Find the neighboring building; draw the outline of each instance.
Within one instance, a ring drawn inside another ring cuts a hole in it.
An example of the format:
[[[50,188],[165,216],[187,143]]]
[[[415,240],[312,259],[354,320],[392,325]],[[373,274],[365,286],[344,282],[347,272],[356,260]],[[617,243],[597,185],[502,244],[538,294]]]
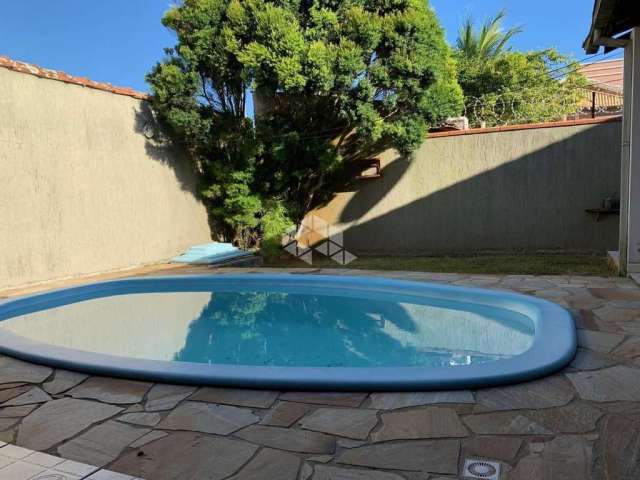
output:
[[[620,203],[620,234],[618,258],[621,273],[629,273],[640,281],[640,12],[635,1],[627,0],[595,0],[590,31],[583,45],[587,53],[594,54],[603,47],[606,52],[619,48],[624,48],[624,70],[623,81],[624,109],[621,144],[622,145]]]
[[[623,59],[615,59],[611,60],[606,60],[582,64],[580,68],[579,72],[583,74],[587,79],[591,88],[607,92],[621,94],[623,90],[623,75],[624,63]]]
[[[579,70],[586,78],[589,84],[585,94],[584,100],[581,105],[585,113],[592,113],[592,116],[601,115],[618,114],[622,111],[623,101],[623,72],[624,64],[623,59],[614,59],[582,64]]]

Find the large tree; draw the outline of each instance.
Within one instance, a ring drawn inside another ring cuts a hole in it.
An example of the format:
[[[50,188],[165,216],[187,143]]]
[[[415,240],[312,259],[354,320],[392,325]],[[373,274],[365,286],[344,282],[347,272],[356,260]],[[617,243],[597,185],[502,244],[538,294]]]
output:
[[[461,110],[462,96],[456,80],[455,64],[437,19],[425,0],[185,0],[165,14],[162,22],[177,34],[177,44],[147,77],[152,89],[154,110],[176,139],[186,146],[204,174],[203,194],[209,199],[214,215],[230,228],[237,239],[246,242],[261,224],[274,225],[288,217],[299,222],[306,210],[325,198],[338,183],[349,181],[349,166],[390,145],[407,155],[422,142],[428,127]],[[253,90],[264,108],[256,126],[245,115],[248,91]]]
[[[469,59],[488,60],[497,57],[505,51],[511,38],[523,30],[519,27],[512,27],[505,31],[502,29],[502,22],[506,15],[506,11],[502,10],[498,14],[482,23],[481,28],[477,28],[472,18],[468,17],[463,23],[458,32],[458,37],[456,43],[456,49],[462,57]]]
[[[584,92],[580,89],[586,85],[584,77],[577,72],[577,64],[553,49],[524,52],[509,49],[509,41],[522,30],[516,26],[505,31],[501,25],[506,13],[502,11],[478,26],[468,18],[459,29],[455,52],[458,63],[458,80],[465,97],[465,113],[473,125],[484,123],[488,126],[503,124],[555,120],[578,111]]]

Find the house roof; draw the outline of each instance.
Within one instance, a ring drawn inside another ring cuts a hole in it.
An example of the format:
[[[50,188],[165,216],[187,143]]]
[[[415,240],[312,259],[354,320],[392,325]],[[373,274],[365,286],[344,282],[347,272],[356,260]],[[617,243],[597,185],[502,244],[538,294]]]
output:
[[[606,45],[601,39],[611,38],[624,32],[635,26],[640,25],[640,11],[635,0],[595,0],[590,31],[583,44],[584,49],[590,54],[596,53],[602,45],[605,49],[617,48],[612,44]]]
[[[624,63],[623,59],[615,59],[589,63],[581,64],[579,71],[588,79],[589,85],[599,90],[603,90],[617,93],[622,92],[623,86],[623,67]]]

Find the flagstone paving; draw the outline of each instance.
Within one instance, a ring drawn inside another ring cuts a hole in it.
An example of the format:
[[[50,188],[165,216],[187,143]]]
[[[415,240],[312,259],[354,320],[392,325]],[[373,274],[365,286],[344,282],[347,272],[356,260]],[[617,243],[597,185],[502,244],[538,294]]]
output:
[[[640,288],[629,280],[613,277],[430,274],[415,272],[367,272],[351,270],[307,269],[296,273],[368,274],[516,291],[549,299],[570,309],[577,323],[580,349],[575,359],[564,370],[540,380],[512,386],[475,390],[432,392],[284,392],[159,384],[94,376],[54,369],[0,356],[0,440],[78,462],[149,480],[251,479],[308,480],[438,480],[458,478],[464,457],[487,458],[502,462],[502,480],[628,480],[640,478]],[[154,269],[153,274],[220,273],[236,270],[185,267],[164,272]],[[275,271],[271,269],[248,269],[252,271]]]

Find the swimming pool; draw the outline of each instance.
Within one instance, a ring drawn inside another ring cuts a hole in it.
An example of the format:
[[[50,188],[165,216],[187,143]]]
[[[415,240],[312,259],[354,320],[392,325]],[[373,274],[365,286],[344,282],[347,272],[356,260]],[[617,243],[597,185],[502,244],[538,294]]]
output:
[[[507,292],[370,277],[285,274],[228,274],[134,278],[103,282],[32,295],[0,303],[0,352],[29,361],[97,374],[167,382],[290,389],[401,390],[470,388],[523,381],[546,375],[566,365],[573,358],[576,348],[575,323],[564,308],[542,299]]]

